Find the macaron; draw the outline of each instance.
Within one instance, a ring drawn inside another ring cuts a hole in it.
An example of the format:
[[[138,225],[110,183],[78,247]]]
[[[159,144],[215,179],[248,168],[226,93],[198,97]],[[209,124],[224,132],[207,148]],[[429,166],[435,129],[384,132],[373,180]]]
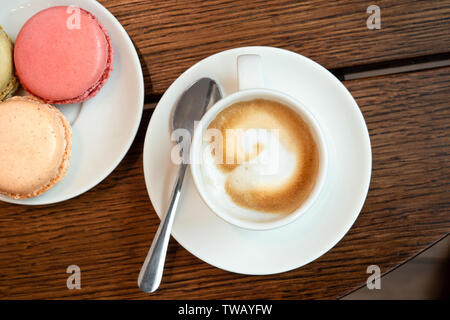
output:
[[[15,96],[0,103],[0,193],[15,199],[23,199],[38,196],[51,188],[65,177],[70,165],[72,138],[72,128],[62,113],[53,106],[45,103],[33,97],[23,97]]]
[[[113,68],[113,49],[110,38],[105,29],[93,14],[80,8],[63,6],[58,6],[45,9],[32,16],[23,26],[16,39],[14,53],[16,73],[23,87],[30,93],[47,103],[58,104],[78,103],[94,97],[105,84]]]
[[[12,96],[17,89],[19,85],[18,79],[14,76],[13,51],[13,43],[11,39],[0,25],[0,101]]]

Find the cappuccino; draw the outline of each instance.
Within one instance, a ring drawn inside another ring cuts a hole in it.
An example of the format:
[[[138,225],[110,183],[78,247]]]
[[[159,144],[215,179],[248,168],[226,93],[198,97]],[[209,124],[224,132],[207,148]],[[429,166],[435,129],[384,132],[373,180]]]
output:
[[[202,146],[203,152],[203,164],[201,169],[204,181],[215,197],[216,201],[229,208],[237,206],[247,211],[286,214],[294,212],[307,200],[316,183],[319,169],[319,151],[310,128],[300,115],[287,106],[275,101],[263,99],[238,102],[222,110],[209,125],[203,136]]]

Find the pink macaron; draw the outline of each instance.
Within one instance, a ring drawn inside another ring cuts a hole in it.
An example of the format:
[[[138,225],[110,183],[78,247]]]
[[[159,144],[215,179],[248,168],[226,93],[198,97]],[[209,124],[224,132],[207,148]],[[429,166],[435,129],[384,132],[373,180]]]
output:
[[[24,88],[30,93],[48,103],[59,104],[79,103],[91,98],[97,94],[106,82],[113,68],[113,48],[109,37],[105,29],[90,12],[76,7],[57,6],[40,11],[29,19],[24,25],[17,36],[14,51],[14,58],[17,77]]]

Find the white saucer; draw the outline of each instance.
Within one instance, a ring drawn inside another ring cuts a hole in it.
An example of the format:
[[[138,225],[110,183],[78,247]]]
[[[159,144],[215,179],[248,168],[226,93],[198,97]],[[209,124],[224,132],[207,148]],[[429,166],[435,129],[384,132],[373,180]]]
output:
[[[328,174],[324,188],[316,203],[300,218],[287,226],[267,231],[251,231],[232,226],[215,215],[201,199],[193,183],[189,170],[186,176],[182,196],[174,224],[172,235],[183,247],[202,260],[221,269],[244,274],[273,274],[300,267],[314,260],[332,248],[348,231],[358,216],[367,194],[371,175],[371,149],[367,127],[357,104],[341,82],[321,66],[305,57],[285,50],[267,47],[247,47],[225,51],[206,58],[190,68],[179,77],[164,94],[153,113],[146,135],[143,158],[146,185],[153,205],[159,216],[165,212],[175,176],[175,166],[170,159],[172,144],[170,138],[170,120],[171,112],[183,91],[200,78],[209,77],[218,81],[225,93],[232,93],[237,90],[236,75],[236,57],[242,54],[256,54],[261,55],[266,86],[290,94],[304,103],[323,127],[330,153]]]
[[[73,132],[71,165],[66,178],[44,194],[35,198],[22,200],[13,200],[0,194],[0,200],[6,202],[33,205],[49,204],[73,198],[95,186],[111,173],[123,158],[128,150],[136,134],[142,116],[144,97],[143,77],[140,62],[135,49],[128,35],[115,17],[106,9],[95,0],[58,0],[49,2],[48,0],[9,0],[2,3],[0,14],[0,24],[7,33],[14,39],[25,22],[33,15],[39,11],[51,6],[64,5],[76,5],[93,13],[106,29],[111,39],[114,50],[114,59],[113,70],[106,84],[95,97],[79,105],[58,106],[72,124]]]

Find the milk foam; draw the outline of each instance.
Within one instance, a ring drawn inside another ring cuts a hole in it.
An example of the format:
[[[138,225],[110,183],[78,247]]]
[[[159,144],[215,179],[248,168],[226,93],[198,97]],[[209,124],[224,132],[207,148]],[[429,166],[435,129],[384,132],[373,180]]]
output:
[[[222,110],[209,125],[202,139],[202,159],[201,170],[206,190],[214,201],[230,213],[245,214],[247,219],[253,217],[248,213],[270,213],[274,219],[277,214],[288,214],[294,212],[308,197],[315,184],[318,170],[319,158],[318,150],[309,126],[300,115],[288,107],[275,101],[256,99],[236,103]]]
[[[216,163],[216,159],[213,155],[214,143],[203,142],[203,156],[202,173],[204,181],[210,189],[208,191],[213,193],[216,200],[222,206],[231,208],[236,207],[236,205],[226,191],[226,182],[232,184],[234,189],[248,190],[258,188],[278,188],[287,183],[296,170],[297,158],[296,154],[290,152],[280,143],[279,136],[275,130],[259,129],[247,129],[241,134],[240,145],[245,152],[251,153],[255,145],[260,145],[262,150],[257,156],[242,163],[230,172],[224,172],[220,170]]]

